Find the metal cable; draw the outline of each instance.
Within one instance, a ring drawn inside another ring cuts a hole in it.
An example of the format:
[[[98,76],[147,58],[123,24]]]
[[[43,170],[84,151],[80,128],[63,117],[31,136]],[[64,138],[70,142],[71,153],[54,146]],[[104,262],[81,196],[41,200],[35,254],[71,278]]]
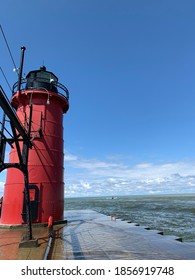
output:
[[[1,66],[0,69],[2,73],[2,74],[4,77],[11,92],[12,92],[12,89],[9,83],[3,70]]]
[[[0,28],[5,41],[7,47],[12,61],[15,69],[17,73],[18,77],[19,75],[19,73],[16,65],[12,54],[7,40],[2,27],[0,24]]]

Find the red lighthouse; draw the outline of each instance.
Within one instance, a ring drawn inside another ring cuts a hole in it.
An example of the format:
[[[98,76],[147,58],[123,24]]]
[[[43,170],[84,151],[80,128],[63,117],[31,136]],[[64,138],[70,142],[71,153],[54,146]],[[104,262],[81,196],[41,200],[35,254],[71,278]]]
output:
[[[28,175],[31,217],[33,223],[42,223],[47,222],[49,217],[52,216],[54,221],[58,221],[63,220],[64,204],[64,173],[63,114],[67,112],[69,107],[68,100],[69,96],[67,88],[58,82],[58,78],[51,72],[47,71],[43,65],[39,70],[31,71],[21,83],[24,89],[17,91],[18,82],[13,86],[13,94],[11,102],[13,108],[15,108],[18,119],[25,129],[28,130],[29,122],[31,127],[30,133],[30,137],[32,145],[28,154]],[[24,174],[18,168],[8,168],[6,181],[5,185],[1,215],[0,224],[23,224],[27,221],[24,191]],[[9,164],[19,161],[18,156],[17,147],[14,143],[11,147]]]

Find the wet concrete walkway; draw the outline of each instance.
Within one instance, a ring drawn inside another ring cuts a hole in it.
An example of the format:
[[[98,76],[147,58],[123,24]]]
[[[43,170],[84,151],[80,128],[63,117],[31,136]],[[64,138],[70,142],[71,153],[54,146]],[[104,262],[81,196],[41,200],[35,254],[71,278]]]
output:
[[[67,224],[54,225],[54,236],[49,256],[49,259],[56,260],[125,260],[175,260],[195,260],[195,243],[180,242],[175,240],[176,237],[158,234],[158,231],[148,230],[142,227],[123,221],[89,210],[67,211],[65,217],[67,220]],[[34,227],[32,236],[38,239],[38,247],[32,248],[18,248],[25,231],[20,229],[4,229],[0,228],[0,260],[42,260],[48,241],[48,227]]]
[[[158,231],[148,230],[142,227],[109,217],[90,210],[82,210],[78,211],[66,211],[66,217],[68,224],[64,226],[57,226],[55,233],[55,238],[50,257],[56,260],[63,260],[67,259],[72,260],[76,259],[93,260],[112,260],[116,259],[141,260],[150,260],[154,259],[159,260],[163,259],[168,260],[186,259],[187,260],[195,260],[195,243],[188,243],[180,242],[175,240],[176,237],[162,235],[158,234]]]

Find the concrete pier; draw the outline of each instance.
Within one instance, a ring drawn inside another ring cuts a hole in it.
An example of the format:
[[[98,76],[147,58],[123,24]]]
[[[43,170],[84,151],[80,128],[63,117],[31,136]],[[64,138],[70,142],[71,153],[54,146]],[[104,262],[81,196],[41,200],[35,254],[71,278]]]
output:
[[[108,216],[90,210],[66,211],[65,217],[69,223],[65,224],[54,225],[54,235],[48,259],[57,260],[126,260],[195,260],[195,242],[179,242],[175,236],[161,235],[159,231],[147,230],[142,227]],[[0,259],[42,259],[48,241],[47,228],[38,229],[36,228],[33,233],[38,240],[39,246],[36,248],[19,248],[18,243],[21,237],[21,232],[12,231],[2,234],[2,229],[0,229]]]
[[[195,243],[185,243],[175,240],[176,237],[158,234],[158,231],[151,231],[139,226],[122,221],[90,210],[82,210],[78,211],[66,211],[66,219],[69,221],[67,225],[68,226],[60,227],[56,230],[56,238],[53,245],[52,254],[52,259],[64,259],[105,260],[125,259],[132,260],[170,259],[174,260],[181,259],[195,260]]]

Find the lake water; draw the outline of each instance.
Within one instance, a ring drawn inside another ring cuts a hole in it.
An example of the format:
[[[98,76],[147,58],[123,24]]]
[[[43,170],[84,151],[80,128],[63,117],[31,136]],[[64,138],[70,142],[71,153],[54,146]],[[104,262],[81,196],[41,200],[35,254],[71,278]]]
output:
[[[184,242],[195,242],[195,194],[192,195],[167,195],[145,196],[130,196],[108,197],[98,197],[76,198],[65,198],[65,211],[68,210],[91,209],[106,215],[113,215],[118,218],[136,223],[140,225],[159,230],[166,234],[180,236]]]

